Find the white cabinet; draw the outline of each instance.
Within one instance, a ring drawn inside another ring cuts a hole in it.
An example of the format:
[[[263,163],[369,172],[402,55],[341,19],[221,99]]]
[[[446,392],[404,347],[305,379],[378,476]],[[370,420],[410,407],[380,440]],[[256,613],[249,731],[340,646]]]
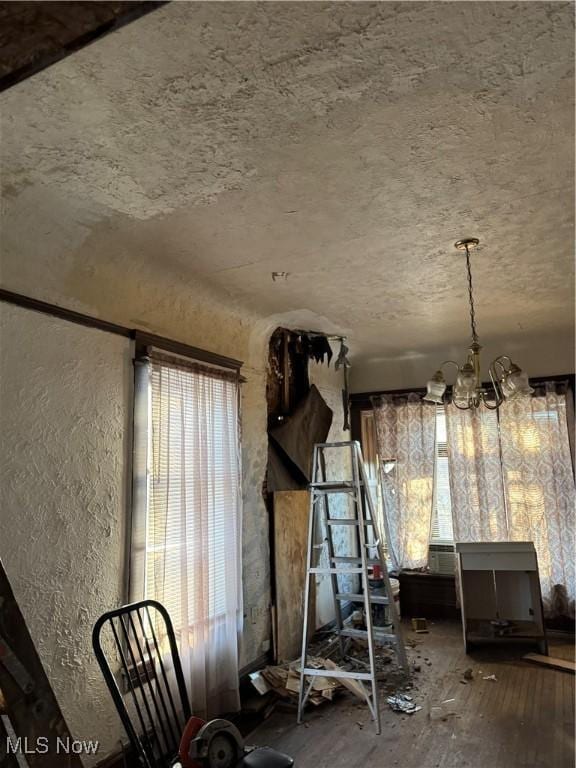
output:
[[[532,542],[470,542],[454,544],[458,559],[458,577],[465,648],[467,652],[475,643],[512,642],[526,642],[535,644],[541,653],[547,654],[546,638],[536,552]]]

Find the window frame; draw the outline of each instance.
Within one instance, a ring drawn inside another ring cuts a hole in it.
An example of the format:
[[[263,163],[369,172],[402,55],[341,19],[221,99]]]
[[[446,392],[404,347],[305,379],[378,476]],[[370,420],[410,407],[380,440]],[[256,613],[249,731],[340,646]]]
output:
[[[446,423],[446,413],[444,405],[436,405],[436,430],[434,448],[435,453],[434,460],[433,500],[429,540],[429,545],[447,545],[454,546],[454,540],[453,529],[451,517],[451,499],[450,476],[450,469],[448,455],[448,437],[446,433],[446,441],[442,443],[445,452],[445,456],[439,456],[440,444],[438,438],[438,420],[440,416],[443,416]],[[439,526],[437,522],[438,518],[437,502],[438,500],[438,462],[439,458],[446,458],[447,462],[448,494],[450,498],[450,527],[452,530],[452,538],[440,537],[434,537],[434,528]]]

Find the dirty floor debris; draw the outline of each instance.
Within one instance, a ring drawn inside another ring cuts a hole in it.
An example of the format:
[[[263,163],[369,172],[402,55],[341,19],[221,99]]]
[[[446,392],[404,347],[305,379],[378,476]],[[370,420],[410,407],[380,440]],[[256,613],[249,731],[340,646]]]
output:
[[[309,666],[319,669],[366,672],[369,668],[369,660],[367,640],[355,638],[346,642],[346,656],[341,660],[338,640],[335,634],[327,634],[309,645],[310,653],[308,660]],[[412,675],[408,676],[398,665],[395,652],[392,648],[377,644],[374,653],[377,680],[381,695],[385,694],[396,698],[394,708],[412,714],[422,709],[410,697],[406,697],[404,692],[412,690],[414,680],[410,679],[420,671],[419,665],[411,663]],[[300,688],[300,659],[277,666],[269,666],[249,676],[255,690],[262,696],[271,696],[284,704],[297,704]],[[343,693],[350,693],[366,705],[366,693],[361,682],[350,678],[338,678],[319,676],[314,678],[308,700],[314,707],[330,702]],[[408,648],[413,649],[416,643],[411,643]]]
[[[417,706],[413,699],[413,697],[406,694],[399,693],[386,698],[386,700],[392,710],[398,712],[402,712],[408,714],[412,714],[421,710],[422,706]]]
[[[574,730],[574,676],[563,671],[539,666],[523,659],[526,648],[484,646],[467,656],[463,650],[461,626],[458,622],[428,621],[429,633],[416,635],[409,622],[403,622],[410,663],[421,671],[412,675],[411,683],[401,686],[395,676],[395,662],[382,663],[380,670],[380,705],[383,734],[376,736],[366,705],[348,692],[341,692],[325,705],[307,708],[304,725],[297,726],[295,711],[276,711],[249,736],[250,742],[267,744],[292,755],[298,768],[377,768],[382,765],[401,768],[573,768]],[[399,693],[410,695],[422,710],[410,715],[392,710],[385,699]],[[497,676],[497,684],[482,681],[482,676]],[[432,707],[440,707],[439,717],[435,719]],[[330,654],[337,664],[338,654]]]

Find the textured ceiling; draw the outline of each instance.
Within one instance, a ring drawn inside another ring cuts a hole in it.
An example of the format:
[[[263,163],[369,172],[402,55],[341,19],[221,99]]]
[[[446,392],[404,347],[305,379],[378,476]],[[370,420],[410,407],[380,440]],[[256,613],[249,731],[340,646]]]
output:
[[[231,302],[265,315],[311,310],[326,329],[349,333],[357,364],[399,360],[427,349],[447,350],[468,340],[465,273],[452,242],[464,235],[480,236],[483,246],[474,257],[479,333],[492,344],[503,338],[570,335],[573,324],[574,58],[573,5],[558,2],[196,3],[174,2],[83,50],[7,92],[3,100],[2,172],[10,213],[4,223],[5,241],[19,258],[4,270],[7,286],[18,288],[16,271],[39,245],[56,259],[105,261],[118,241],[134,258],[208,285]],[[286,281],[272,283],[273,269],[291,273]]]

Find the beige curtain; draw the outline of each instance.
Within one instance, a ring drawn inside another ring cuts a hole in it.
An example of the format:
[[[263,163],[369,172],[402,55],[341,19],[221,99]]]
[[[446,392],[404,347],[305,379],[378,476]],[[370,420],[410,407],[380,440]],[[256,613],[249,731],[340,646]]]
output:
[[[502,473],[497,412],[482,408],[475,410],[460,410],[451,403],[446,406],[447,442],[454,538],[455,542],[502,541],[508,539],[506,512]]]
[[[412,393],[402,397],[382,396],[373,400],[377,444],[380,462],[385,523],[390,557],[395,568],[418,568],[427,566],[433,496],[434,454],[436,411],[435,405],[424,402],[419,394]]]
[[[573,612],[575,593],[575,489],[568,431],[566,394],[553,383],[546,383],[532,396],[504,402],[500,410],[500,426],[503,474],[508,515],[509,535],[510,540],[533,541],[537,552],[543,597],[547,610],[552,613],[552,603],[558,604],[558,592],[565,594]]]

